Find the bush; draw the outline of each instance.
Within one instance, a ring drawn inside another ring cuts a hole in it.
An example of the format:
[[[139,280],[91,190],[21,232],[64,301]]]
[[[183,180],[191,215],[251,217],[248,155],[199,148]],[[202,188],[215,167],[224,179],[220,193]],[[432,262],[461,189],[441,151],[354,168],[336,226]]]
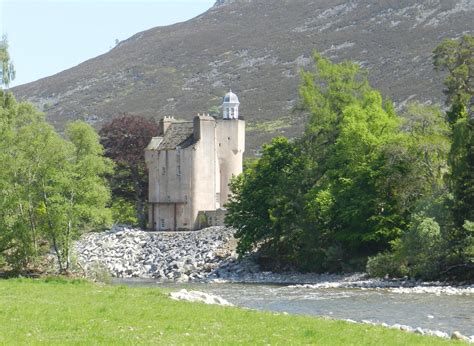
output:
[[[369,275],[373,277],[383,277],[387,276],[394,277],[402,277],[407,275],[408,271],[405,265],[395,253],[391,252],[385,252],[369,258],[366,266],[366,270]]]
[[[439,275],[441,259],[443,250],[447,245],[443,245],[439,224],[432,218],[420,214],[414,216],[409,228],[403,235],[401,239],[392,243],[392,251],[379,254],[377,256],[369,258],[366,269],[370,276],[381,277],[388,275],[394,277],[398,277],[407,275],[416,278],[431,279],[435,278]]]
[[[415,216],[410,228],[406,234],[402,238],[402,245],[400,251],[402,255],[406,258],[410,277],[434,278],[439,271],[440,253],[442,248],[440,226],[434,219],[420,216]]]

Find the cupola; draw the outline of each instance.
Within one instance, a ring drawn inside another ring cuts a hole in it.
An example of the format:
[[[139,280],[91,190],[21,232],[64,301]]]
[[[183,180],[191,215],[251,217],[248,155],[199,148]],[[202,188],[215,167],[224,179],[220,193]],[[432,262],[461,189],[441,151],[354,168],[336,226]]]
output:
[[[236,94],[234,94],[231,90],[224,96],[223,107],[223,118],[226,119],[238,119],[239,117],[239,107],[240,103],[238,98]]]

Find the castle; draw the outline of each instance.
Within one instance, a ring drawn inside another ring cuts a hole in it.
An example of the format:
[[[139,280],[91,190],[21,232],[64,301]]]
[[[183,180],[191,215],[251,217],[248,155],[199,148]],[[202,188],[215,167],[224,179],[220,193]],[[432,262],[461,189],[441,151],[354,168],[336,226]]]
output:
[[[191,121],[179,121],[169,116],[161,120],[162,136],[153,138],[145,151],[145,158],[149,174],[149,229],[156,231],[196,230],[206,226],[222,225],[225,212],[222,208],[228,200],[230,192],[229,183],[231,178],[242,173],[242,162],[245,149],[245,121],[239,117],[239,98],[231,91],[224,96],[222,120],[206,115],[198,115]]]

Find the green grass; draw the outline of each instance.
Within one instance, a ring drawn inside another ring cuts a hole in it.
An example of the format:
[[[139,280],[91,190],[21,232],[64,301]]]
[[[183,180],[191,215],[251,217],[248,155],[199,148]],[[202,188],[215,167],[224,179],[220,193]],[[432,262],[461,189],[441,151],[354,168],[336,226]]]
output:
[[[383,328],[300,316],[291,316],[240,309],[172,301],[159,289],[110,286],[100,286],[82,281],[68,281],[60,279],[40,280],[17,280],[0,280],[0,345],[37,344],[88,344],[167,344],[260,344],[298,345],[303,344],[334,345],[428,345],[449,344],[449,340],[421,336]]]

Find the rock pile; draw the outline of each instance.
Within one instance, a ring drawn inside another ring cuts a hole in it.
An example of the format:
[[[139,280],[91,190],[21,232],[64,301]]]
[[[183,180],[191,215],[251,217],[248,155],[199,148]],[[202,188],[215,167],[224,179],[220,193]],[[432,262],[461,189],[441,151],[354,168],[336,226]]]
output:
[[[109,272],[113,277],[124,278],[152,278],[178,281],[201,280],[209,276],[216,277],[215,272],[221,262],[235,258],[236,241],[233,237],[233,230],[222,227],[213,227],[194,232],[147,232],[121,226],[117,226],[108,232],[88,234],[75,244],[75,250],[78,262],[86,272],[103,269]]]

